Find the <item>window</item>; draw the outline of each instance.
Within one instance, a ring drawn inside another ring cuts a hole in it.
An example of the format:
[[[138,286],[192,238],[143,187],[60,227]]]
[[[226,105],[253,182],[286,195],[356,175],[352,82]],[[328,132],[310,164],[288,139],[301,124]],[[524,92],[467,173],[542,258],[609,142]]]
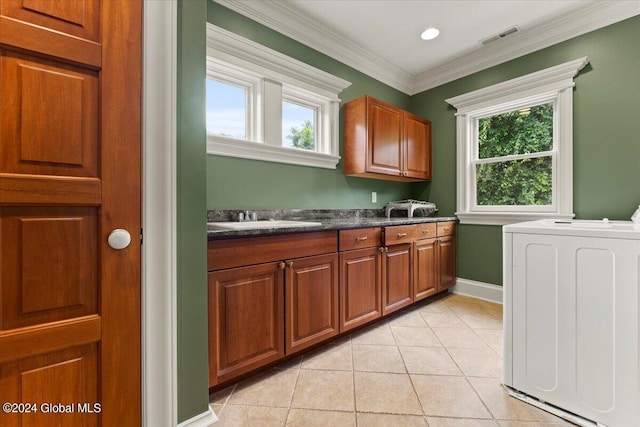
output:
[[[585,57],[576,60],[450,99],[446,101],[457,108],[457,214],[462,223],[501,225],[516,222],[544,218],[573,219],[572,192],[572,105],[573,77],[589,62]]]
[[[208,153],[213,154],[334,169],[339,161],[338,148],[339,93],[350,83],[220,28],[207,23],[207,115]]]

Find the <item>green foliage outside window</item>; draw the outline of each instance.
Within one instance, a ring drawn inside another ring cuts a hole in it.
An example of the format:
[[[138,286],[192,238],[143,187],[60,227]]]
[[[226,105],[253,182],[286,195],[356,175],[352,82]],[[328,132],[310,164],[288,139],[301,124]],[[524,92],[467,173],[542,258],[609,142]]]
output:
[[[477,204],[487,206],[550,205],[552,201],[552,160],[550,156],[535,158],[480,164],[476,166],[477,186]],[[478,120],[478,139],[479,159],[484,159],[549,151],[553,149],[553,103],[541,105],[483,118]]]
[[[314,150],[314,134],[312,122],[308,120],[305,120],[302,125],[302,128],[292,127],[289,134],[286,138],[290,140],[294,147],[309,150]]]

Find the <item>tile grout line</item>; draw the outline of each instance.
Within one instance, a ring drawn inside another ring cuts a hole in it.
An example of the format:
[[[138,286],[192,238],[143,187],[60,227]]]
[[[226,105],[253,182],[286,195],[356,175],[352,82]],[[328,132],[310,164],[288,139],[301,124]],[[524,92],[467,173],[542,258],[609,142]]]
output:
[[[297,388],[299,378],[304,356],[300,356],[296,372],[296,378],[291,395],[288,406],[286,415],[284,419],[283,426],[283,427],[286,426],[289,416],[291,409],[292,402]]]

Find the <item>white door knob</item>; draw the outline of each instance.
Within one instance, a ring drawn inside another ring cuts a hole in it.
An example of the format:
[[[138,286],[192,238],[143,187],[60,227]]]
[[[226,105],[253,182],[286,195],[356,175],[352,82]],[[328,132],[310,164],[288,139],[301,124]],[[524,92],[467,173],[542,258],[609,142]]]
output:
[[[131,237],[128,231],[123,229],[114,229],[110,234],[108,238],[108,242],[110,246],[114,249],[120,250],[128,247],[131,241]]]

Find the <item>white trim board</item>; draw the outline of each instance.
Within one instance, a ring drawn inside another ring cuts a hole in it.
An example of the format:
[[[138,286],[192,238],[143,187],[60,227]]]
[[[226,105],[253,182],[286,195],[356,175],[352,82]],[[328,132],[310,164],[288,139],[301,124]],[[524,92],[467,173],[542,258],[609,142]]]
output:
[[[177,276],[176,175],[177,157],[176,150],[177,0],[144,0],[143,97],[143,217],[144,241],[142,251],[142,425],[147,426],[177,426]],[[211,425],[218,420],[210,408],[206,412],[181,423],[182,427],[202,427]]]
[[[296,8],[282,0],[261,1],[249,0],[212,0],[286,36],[322,53],[409,95],[413,95],[567,40],[640,14],[640,1],[600,1],[591,3],[579,10],[571,12],[547,21],[541,25],[523,30],[509,37],[479,48],[416,75],[412,75],[386,60],[362,45],[331,28],[312,19]]]
[[[456,278],[456,285],[450,289],[451,293],[469,296],[474,298],[501,304],[503,304],[503,286],[476,281],[462,278]]]
[[[178,423],[178,427],[208,427],[216,423],[218,420],[213,410],[209,406],[208,410],[189,419],[179,424]]]
[[[176,268],[175,181],[176,177],[175,128],[177,0],[161,2],[144,0],[143,107],[143,219],[144,241],[142,248],[142,315],[143,420],[143,425],[177,425],[176,349],[175,286]]]

